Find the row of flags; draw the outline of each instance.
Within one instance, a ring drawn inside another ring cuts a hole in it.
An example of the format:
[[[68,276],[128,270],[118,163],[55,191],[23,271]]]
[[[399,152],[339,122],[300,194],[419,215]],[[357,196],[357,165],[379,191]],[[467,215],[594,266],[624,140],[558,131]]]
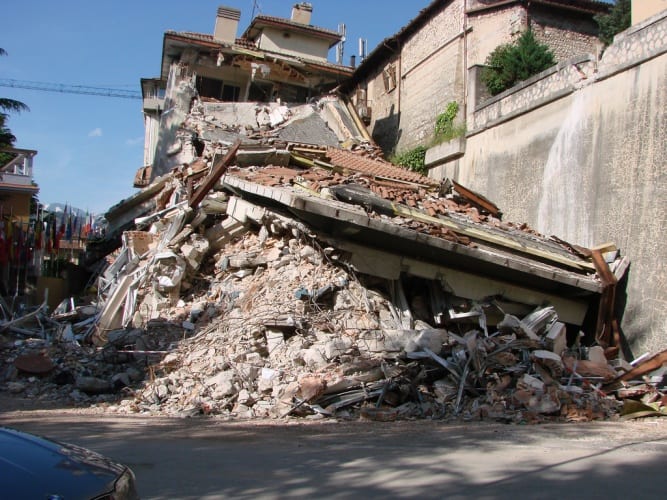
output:
[[[98,229],[94,216],[88,213],[84,216],[79,216],[66,206],[63,215],[51,213],[39,212],[33,224],[27,226],[13,221],[11,217],[7,218],[0,216],[0,265],[10,263],[19,264],[31,261],[34,251],[43,250],[47,253],[55,253],[60,249],[62,241],[87,240],[99,234]]]

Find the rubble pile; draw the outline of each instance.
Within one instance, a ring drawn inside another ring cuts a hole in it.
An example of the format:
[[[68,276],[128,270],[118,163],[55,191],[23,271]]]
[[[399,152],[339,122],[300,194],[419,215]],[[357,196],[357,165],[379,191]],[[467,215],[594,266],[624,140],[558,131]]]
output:
[[[105,214],[110,224],[108,238],[88,254],[112,262],[97,275],[96,292],[85,306],[74,308],[73,299],[48,316],[44,304],[26,315],[16,315],[4,304],[0,332],[0,389],[21,397],[98,407],[102,411],[178,416],[213,415],[229,418],[359,418],[389,420],[410,418],[489,419],[510,422],[572,421],[667,414],[664,387],[667,351],[628,363],[623,360],[614,308],[615,289],[630,264],[611,243],[589,250],[533,232],[526,224],[508,224],[495,204],[451,180],[439,182],[382,161],[370,141],[360,140],[344,107],[331,98],[306,106],[227,107],[194,99],[194,108],[159,149],[163,154],[160,173],[142,169],[137,178],[143,189]]]
[[[616,412],[618,403],[594,388],[597,382],[612,380],[616,374],[604,361],[595,361],[595,377],[580,375],[570,362],[545,347],[564,349],[564,325],[558,323],[552,307],[520,320],[508,314],[496,333],[472,329],[461,335],[416,320],[416,329],[406,329],[386,290],[369,288],[337,263],[339,255],[331,248],[322,248],[296,228],[284,235],[275,222],[269,222],[257,233],[246,233],[242,239],[215,256],[215,279],[191,298],[196,307],[188,313],[201,332],[183,341],[177,349],[151,368],[155,378],[116,409],[125,412],[166,413],[170,415],[218,414],[244,418],[313,415],[390,420],[401,418],[489,418],[520,422],[561,417],[571,421],[608,417]],[[483,307],[471,314],[478,326],[485,323]]]
[[[24,396],[97,405],[107,411],[177,416],[216,415],[232,418],[332,417],[389,420],[408,418],[489,419],[509,422],[578,421],[613,417],[622,405],[600,389],[620,375],[608,362],[601,347],[567,346],[566,329],[552,306],[541,307],[520,318],[505,312],[494,298],[478,303],[445,294],[446,320],[436,327],[427,321],[434,316],[420,283],[405,282],[403,286],[357,273],[347,264],[345,252],[330,247],[302,222],[262,208],[252,224],[227,223],[226,245],[211,253],[204,228],[185,224],[186,216],[155,221],[163,233],[133,232],[126,234],[124,250],[105,276],[118,272],[114,284],[100,294],[107,307],[123,276],[145,270],[128,325],[110,330],[80,316],[90,307],[49,320],[54,329],[42,339],[4,341],[3,389]],[[124,253],[130,254],[123,269],[117,267]],[[653,394],[663,395],[651,384]],[[87,345],[92,338],[99,347]],[[231,197],[226,204],[240,202]]]

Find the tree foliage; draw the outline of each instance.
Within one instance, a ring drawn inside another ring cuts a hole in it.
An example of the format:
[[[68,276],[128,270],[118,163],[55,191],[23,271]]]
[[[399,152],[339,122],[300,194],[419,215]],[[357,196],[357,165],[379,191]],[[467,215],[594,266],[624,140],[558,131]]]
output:
[[[495,95],[536,74],[556,64],[554,54],[547,45],[536,40],[532,30],[527,30],[514,42],[498,46],[487,58],[486,67],[482,70],[481,79],[491,94]]]
[[[631,0],[615,0],[614,4],[611,8],[608,14],[599,14],[594,17],[599,27],[599,39],[606,45],[611,44],[615,35],[620,32],[625,30],[631,26]]]
[[[7,127],[8,113],[13,112],[18,112],[27,111],[30,109],[24,103],[11,99],[0,97],[0,149],[7,147],[11,147],[14,143],[15,137]],[[0,56],[7,55],[6,51],[0,47]]]

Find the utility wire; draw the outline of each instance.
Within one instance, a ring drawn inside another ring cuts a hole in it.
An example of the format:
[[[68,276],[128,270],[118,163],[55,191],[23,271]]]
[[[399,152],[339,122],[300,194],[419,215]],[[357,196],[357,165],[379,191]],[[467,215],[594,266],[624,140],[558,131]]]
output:
[[[77,85],[69,85],[65,84],[17,80],[13,79],[0,79],[0,86],[54,92],[80,94],[92,95],[133,99],[142,99],[141,92],[134,90],[129,90]]]

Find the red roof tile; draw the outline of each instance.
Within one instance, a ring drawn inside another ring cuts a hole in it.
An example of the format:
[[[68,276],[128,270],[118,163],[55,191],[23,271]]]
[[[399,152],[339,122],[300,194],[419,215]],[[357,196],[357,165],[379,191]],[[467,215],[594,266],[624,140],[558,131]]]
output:
[[[417,173],[394,165],[388,162],[364,157],[349,151],[335,148],[328,148],[327,153],[329,160],[333,165],[341,167],[357,172],[372,176],[399,181],[408,182],[433,187],[438,187],[440,182]]]

